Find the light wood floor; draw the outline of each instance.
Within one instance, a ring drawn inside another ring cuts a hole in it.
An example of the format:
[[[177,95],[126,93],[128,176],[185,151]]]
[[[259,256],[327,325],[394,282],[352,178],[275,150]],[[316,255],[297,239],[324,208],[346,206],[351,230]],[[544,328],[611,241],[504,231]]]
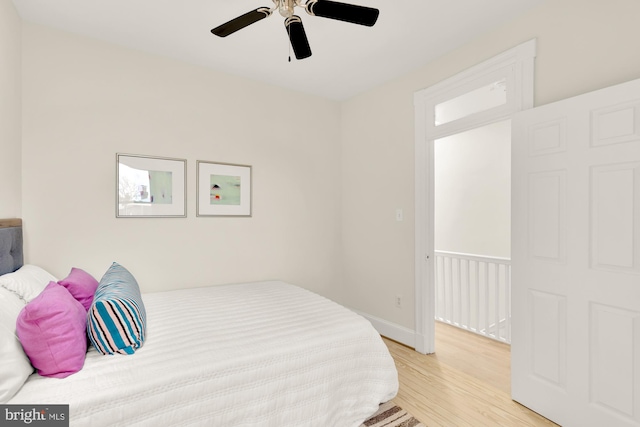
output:
[[[410,348],[388,339],[384,339],[396,363],[399,375],[400,385],[399,392],[394,402],[411,413],[428,427],[435,426],[457,427],[502,426],[555,426],[557,425],[511,400],[510,395],[510,346],[440,323],[436,322],[436,353],[431,355],[423,355]]]

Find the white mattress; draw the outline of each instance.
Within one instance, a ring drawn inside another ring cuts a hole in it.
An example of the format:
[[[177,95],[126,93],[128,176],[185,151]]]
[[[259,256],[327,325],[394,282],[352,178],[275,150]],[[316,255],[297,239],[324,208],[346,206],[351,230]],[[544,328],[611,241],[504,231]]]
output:
[[[82,371],[63,379],[46,378],[33,374],[15,397],[7,403],[54,404],[70,404],[71,426],[274,426],[356,427],[377,409],[379,404],[394,397],[398,389],[397,372],[392,358],[382,340],[367,320],[337,304],[303,289],[281,282],[252,283],[143,294],[147,315],[147,337],[143,347],[131,356],[102,356],[91,347]]]

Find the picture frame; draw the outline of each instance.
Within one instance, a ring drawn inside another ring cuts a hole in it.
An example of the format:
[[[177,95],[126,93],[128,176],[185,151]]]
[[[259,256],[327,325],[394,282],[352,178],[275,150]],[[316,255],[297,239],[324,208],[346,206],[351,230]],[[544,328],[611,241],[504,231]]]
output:
[[[147,218],[156,217],[167,218],[171,217],[182,218],[187,217],[186,202],[186,159],[181,159],[130,154],[116,153],[116,218]]]
[[[246,165],[203,161],[197,160],[197,196],[196,216],[217,216],[222,217],[237,216],[252,217],[252,166]]]

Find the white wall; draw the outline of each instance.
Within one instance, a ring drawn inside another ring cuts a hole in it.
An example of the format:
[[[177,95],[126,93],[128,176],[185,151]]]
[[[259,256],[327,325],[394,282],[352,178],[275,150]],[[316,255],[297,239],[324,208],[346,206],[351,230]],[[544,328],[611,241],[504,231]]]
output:
[[[113,260],[121,263],[137,276],[143,291],[268,279],[288,280],[331,297],[338,287],[340,186],[339,107],[337,103],[127,49],[24,22],[23,73],[24,130],[23,135],[23,216],[25,223],[27,261],[48,268],[57,276],[65,276],[73,265],[87,270],[99,278]],[[188,161],[188,217],[184,219],[115,219],[115,154],[119,152],[182,158]],[[227,218],[195,217],[196,160],[248,164],[253,166],[253,218]]]
[[[0,194],[0,218],[21,217],[21,76],[21,21],[11,0],[0,0],[0,142]]]
[[[343,103],[342,108],[342,142],[343,190],[342,221],[344,256],[344,304],[407,328],[414,329],[414,127],[413,94],[495,55],[533,38],[539,40],[536,62],[535,101],[540,105],[640,77],[640,55],[633,54],[640,50],[640,27],[636,24],[640,11],[640,2],[633,0],[550,0],[520,18],[490,32],[459,49],[401,78],[394,80]],[[396,222],[394,213],[397,207],[404,208],[404,222]],[[404,296],[404,304],[401,309],[394,306],[397,293]]]
[[[510,258],[511,198],[511,130],[510,119],[449,136],[435,141],[434,145],[435,227],[435,250],[445,251],[496,257]]]

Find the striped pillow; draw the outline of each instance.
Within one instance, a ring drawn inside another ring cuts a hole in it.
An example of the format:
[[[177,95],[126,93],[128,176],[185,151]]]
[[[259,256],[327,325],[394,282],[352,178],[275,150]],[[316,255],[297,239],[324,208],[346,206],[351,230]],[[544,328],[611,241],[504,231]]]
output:
[[[146,314],[138,285],[135,279],[127,269],[114,262],[102,278],[95,293],[94,300],[88,312],[87,332],[91,342],[98,352],[105,354],[132,354],[142,345],[145,338],[146,322]]]

